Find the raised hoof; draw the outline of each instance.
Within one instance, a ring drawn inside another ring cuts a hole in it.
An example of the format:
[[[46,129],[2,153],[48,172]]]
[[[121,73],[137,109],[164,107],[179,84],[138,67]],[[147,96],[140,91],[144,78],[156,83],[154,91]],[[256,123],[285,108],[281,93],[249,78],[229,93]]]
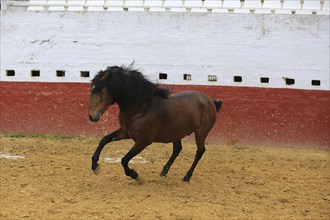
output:
[[[137,183],[140,185],[144,184],[145,180],[144,182],[144,179],[139,176],[136,178]]]
[[[182,180],[182,181],[187,182],[191,181],[190,180],[190,177],[185,176]]]
[[[166,177],[167,173],[166,174],[163,170],[160,174],[161,177]]]
[[[98,165],[93,171],[93,172],[95,175],[99,175],[100,173],[100,166]]]

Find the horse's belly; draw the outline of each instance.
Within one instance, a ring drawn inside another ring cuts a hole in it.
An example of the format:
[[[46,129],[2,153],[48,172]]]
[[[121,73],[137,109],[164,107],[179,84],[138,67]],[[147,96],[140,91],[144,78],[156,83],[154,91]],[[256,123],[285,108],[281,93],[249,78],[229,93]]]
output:
[[[155,138],[155,142],[159,142],[166,143],[172,142],[180,140],[186,136],[191,134],[195,130],[192,128],[187,129],[176,127],[171,128],[173,129],[161,129],[158,133]]]
[[[168,143],[177,141],[182,139],[186,136],[191,134],[187,134],[185,135],[181,135],[171,136],[165,137],[167,136],[160,136],[156,138],[154,142],[163,143]]]

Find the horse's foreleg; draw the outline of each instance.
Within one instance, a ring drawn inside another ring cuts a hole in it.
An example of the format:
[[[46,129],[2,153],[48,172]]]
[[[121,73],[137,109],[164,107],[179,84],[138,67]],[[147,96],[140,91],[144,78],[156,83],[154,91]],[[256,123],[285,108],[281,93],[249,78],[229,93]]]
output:
[[[161,171],[160,176],[166,176],[171,166],[182,149],[181,139],[180,141],[174,142],[173,143],[173,152],[171,156],[168,161],[163,168],[162,173]]]
[[[103,150],[104,146],[110,142],[125,139],[130,137],[125,133],[119,129],[110,134],[103,137],[99,143],[99,144],[92,157],[92,169],[94,173],[94,174],[98,174],[100,169],[98,163],[97,163],[99,159],[101,151]]]
[[[135,144],[126,155],[122,158],[121,162],[125,172],[126,176],[128,176],[135,180],[139,181],[139,176],[137,172],[133,169],[130,169],[128,165],[129,161],[138,154],[150,144]]]

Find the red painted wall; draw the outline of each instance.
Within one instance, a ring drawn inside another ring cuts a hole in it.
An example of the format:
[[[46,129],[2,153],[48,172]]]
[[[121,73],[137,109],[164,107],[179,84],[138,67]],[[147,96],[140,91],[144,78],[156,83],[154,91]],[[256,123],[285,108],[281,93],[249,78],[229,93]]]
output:
[[[329,138],[330,130],[330,91],[321,91],[286,89],[275,89],[240,87],[200,86],[167,86],[175,91],[193,89],[205,92],[212,97],[222,99],[223,107],[218,116],[217,122],[208,139],[209,142],[233,143],[283,146],[308,147],[329,149],[330,142]],[[101,136],[110,132],[118,126],[117,116],[118,112],[117,106],[110,107],[99,123],[93,123],[88,120],[87,111],[89,99],[89,84],[81,83],[0,82],[0,133],[15,133],[19,132],[31,134],[35,133],[94,136]]]

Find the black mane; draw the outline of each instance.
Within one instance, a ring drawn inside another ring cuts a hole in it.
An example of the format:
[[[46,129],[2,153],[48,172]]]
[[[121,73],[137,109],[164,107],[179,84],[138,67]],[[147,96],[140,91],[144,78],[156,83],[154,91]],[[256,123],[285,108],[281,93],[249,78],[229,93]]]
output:
[[[155,97],[168,98],[170,91],[166,88],[162,88],[158,87],[158,85],[151,82],[144,77],[142,73],[137,70],[131,68],[131,66],[127,67],[123,66],[110,66],[112,67],[107,67],[107,69],[98,73],[92,81],[93,91],[96,92],[100,90],[105,86],[112,97],[114,101],[118,104],[121,110],[125,111],[129,110],[131,111],[134,106],[134,112],[140,110],[147,111],[148,107]]]

